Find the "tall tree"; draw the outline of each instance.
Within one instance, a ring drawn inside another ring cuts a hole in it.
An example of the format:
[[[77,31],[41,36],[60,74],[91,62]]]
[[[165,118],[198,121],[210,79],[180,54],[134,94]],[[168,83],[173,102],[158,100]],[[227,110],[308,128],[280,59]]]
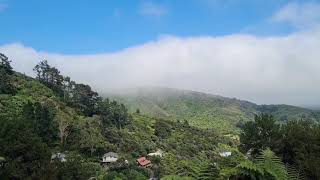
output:
[[[12,68],[10,64],[11,62],[4,54],[0,53],[0,89],[0,94],[13,94],[16,92],[15,88],[12,83],[11,81],[12,81],[11,75],[14,73]]]
[[[63,84],[64,78],[60,73],[60,72],[57,68],[53,67],[52,67],[48,64],[47,60],[44,60],[35,66],[33,70],[35,71],[37,75],[37,79],[43,83],[50,88],[60,96],[63,96]]]
[[[73,128],[75,121],[74,123],[74,118],[70,114],[60,110],[60,112],[59,110],[55,116],[55,120],[58,124],[59,134],[60,141],[60,145],[64,148],[68,138],[72,131],[72,126]],[[66,108],[67,110],[68,112],[68,108]]]
[[[242,151],[246,152],[250,150],[251,148],[251,152],[253,156],[258,155],[260,151],[269,147],[270,148],[275,151],[278,152],[281,147],[281,140],[280,125],[276,124],[276,121],[274,120],[272,115],[261,113],[263,114],[257,115],[256,114],[253,122],[251,121],[244,124],[240,138],[241,143],[240,147]]]
[[[81,84],[75,84],[75,87],[73,91],[72,104],[76,107],[80,109],[83,114],[87,116],[91,116],[96,113],[98,103],[101,99],[98,94],[98,93],[93,91],[89,85]]]
[[[299,121],[289,121],[288,124],[284,125],[283,130],[283,142],[282,140],[283,147],[281,151],[281,154],[283,158],[284,162],[297,166],[298,171],[305,171],[307,176],[311,179],[320,179],[320,159],[319,155],[320,151],[320,127],[319,125],[307,120],[301,120]]]
[[[8,58],[8,57],[1,53],[0,54],[0,61],[1,59],[0,65],[0,69],[4,69],[5,73],[9,74],[7,75],[12,75],[14,73],[13,70],[12,65],[11,67],[11,62]]]
[[[79,144],[80,142],[80,148],[84,150],[89,150],[90,152],[91,157],[95,151],[100,148],[103,148],[105,145],[105,140],[101,133],[101,131],[98,118],[96,117],[91,117],[83,118],[85,117],[80,117],[80,122],[81,120],[80,127],[81,138]]]
[[[49,144],[53,142],[57,139],[58,136],[57,131],[58,133],[56,121],[55,123],[54,119],[54,115],[52,112],[51,113],[47,107],[37,102],[37,103],[34,104],[34,129],[37,135],[41,137],[43,140],[45,142]]]

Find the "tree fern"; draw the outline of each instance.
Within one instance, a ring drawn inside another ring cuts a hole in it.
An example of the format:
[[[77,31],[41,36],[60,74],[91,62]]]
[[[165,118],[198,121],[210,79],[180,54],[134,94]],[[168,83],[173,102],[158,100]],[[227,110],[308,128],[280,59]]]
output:
[[[281,162],[280,158],[275,155],[270,149],[266,149],[256,158],[254,162],[248,160],[241,163],[237,166],[239,175],[248,178],[255,180],[287,180],[288,178],[288,174],[286,168],[282,162]]]
[[[241,176],[247,177],[253,180],[257,180],[262,178],[264,175],[264,170],[256,164],[253,162],[248,160],[241,163],[237,166],[238,170],[238,174]]]
[[[267,150],[262,151],[261,155],[259,155],[256,159],[256,164],[262,168],[265,172],[265,176],[270,176],[277,180],[284,180],[288,179],[288,174],[284,165],[280,158],[275,155],[270,149],[265,149]]]
[[[209,163],[201,169],[199,173],[199,177],[196,179],[203,180],[210,180],[217,179],[219,176],[219,170],[216,166],[216,165],[212,163]]]
[[[201,154],[198,158],[195,158],[191,160],[182,160],[179,164],[178,170],[177,170],[176,174],[178,174],[180,176],[187,176],[197,180],[210,180],[217,179],[219,176],[219,172],[218,168],[214,164],[209,161],[205,155]]]
[[[302,170],[298,170],[296,167],[296,166],[288,164],[286,164],[286,169],[288,173],[288,179],[291,180],[302,180],[306,179],[305,176],[304,172]]]

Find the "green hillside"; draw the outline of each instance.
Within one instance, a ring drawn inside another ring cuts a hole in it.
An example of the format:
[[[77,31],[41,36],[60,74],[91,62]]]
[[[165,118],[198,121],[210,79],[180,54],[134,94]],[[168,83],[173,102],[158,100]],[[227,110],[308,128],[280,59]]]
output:
[[[208,178],[213,177],[219,177],[224,178],[232,175],[236,165],[246,157],[236,149],[238,141],[229,137],[225,137],[213,131],[200,129],[190,126],[186,123],[180,123],[133,113],[125,118],[129,121],[120,127],[116,121],[118,117],[112,117],[126,112],[120,110],[122,105],[105,100],[97,99],[98,109],[105,107],[111,112],[93,109],[94,116],[84,108],[84,104],[80,105],[68,102],[64,96],[59,96],[55,88],[50,88],[38,80],[13,71],[10,77],[10,82],[14,90],[11,94],[0,92],[0,147],[0,179],[88,179],[92,177],[105,180],[121,179],[126,180],[145,180],[152,176],[161,177],[178,174],[196,179],[200,176]],[[137,158],[158,150],[162,150],[165,156],[161,159],[157,157],[149,157],[154,166],[147,168],[138,166],[135,162]],[[100,162],[103,154],[110,151],[117,152],[120,157],[119,161],[105,168]],[[219,156],[221,150],[231,150],[235,155],[227,161]],[[49,159],[52,155],[59,152],[66,154],[66,162]],[[216,164],[220,161],[223,174],[219,175],[220,170],[211,166],[213,159]],[[128,164],[124,164],[124,160],[128,160]]]
[[[61,75],[58,69],[52,67],[45,61],[41,61],[35,68],[36,78],[29,77],[13,70],[7,57],[0,53],[0,179],[35,180],[68,180],[72,179],[83,180],[91,179],[104,180],[145,180],[151,178],[155,178],[163,180],[192,180],[215,179],[219,180],[230,179],[238,180],[247,179],[273,179],[277,180],[294,179],[300,179],[305,176],[309,179],[320,179],[320,161],[318,157],[320,144],[320,126],[316,123],[309,121],[291,121],[280,125],[268,114],[272,113],[279,117],[296,117],[303,115],[307,118],[312,116],[316,117],[316,113],[300,108],[282,105],[278,106],[258,106],[252,103],[238,100],[194,92],[171,89],[150,89],[132,93],[126,96],[122,95],[118,100],[132,102],[131,111],[135,111],[136,106],[140,108],[142,112],[130,112],[124,104],[102,97],[88,85],[76,83],[68,77]],[[238,131],[231,132],[239,121],[249,121],[257,110],[269,112],[254,116],[254,121],[245,122]],[[102,157],[107,154],[111,154],[117,157],[115,161],[102,162]],[[146,164],[137,161],[142,158]],[[153,116],[144,115],[148,113]]]
[[[192,180],[200,176],[205,178],[218,177],[220,170],[216,167],[211,167],[213,162],[221,162],[221,168],[224,168],[221,178],[231,176],[237,164],[246,157],[238,151],[236,146],[239,142],[229,137],[225,137],[213,131],[196,128],[191,126],[187,123],[164,120],[135,113],[129,113],[124,105],[114,101],[110,101],[101,97],[87,85],[77,83],[64,76],[55,68],[43,61],[36,66],[37,77],[33,78],[13,71],[7,58],[1,55],[0,69],[0,179],[33,179],[37,180],[48,179],[76,179],[85,180],[90,178],[105,180],[121,179],[126,180],[143,180],[152,177],[164,177],[168,175],[173,175],[189,176]],[[152,162],[151,166],[143,167],[137,164],[136,159],[145,156],[149,153],[155,152],[159,149],[163,150],[164,158],[154,157],[147,157]],[[119,155],[118,161],[107,165],[101,163],[103,154],[112,151]],[[221,150],[232,150],[235,155],[226,162],[218,155]],[[55,158],[58,153],[64,154],[65,161]],[[228,161],[234,163],[229,166]]]
[[[320,118],[320,113],[309,109],[286,105],[259,105],[246,101],[207,94],[198,92],[174,89],[166,88],[141,88],[139,89],[130,89],[125,91],[114,93],[107,93],[111,98],[126,104],[131,112],[135,112],[137,108],[143,113],[151,116],[182,121],[187,120],[192,125],[197,127],[218,129],[224,132],[228,132],[233,131],[235,126],[247,121],[253,120],[254,114],[263,112],[272,114],[277,121],[284,122],[288,120],[309,119],[317,122]]]

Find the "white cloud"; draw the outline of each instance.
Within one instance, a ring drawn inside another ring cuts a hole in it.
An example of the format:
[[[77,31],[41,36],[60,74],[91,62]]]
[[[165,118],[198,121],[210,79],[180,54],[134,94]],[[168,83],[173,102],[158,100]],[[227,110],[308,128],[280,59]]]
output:
[[[13,59],[14,69],[32,75],[32,67],[43,58],[48,59],[50,63],[57,67],[66,75],[70,75],[73,79],[90,84],[100,90],[111,88],[121,88],[143,86],[163,86],[197,90],[256,101],[262,103],[278,103],[307,104],[319,102],[320,80],[320,60],[320,53],[318,49],[320,45],[320,30],[307,33],[297,33],[282,37],[270,37],[264,38],[248,35],[235,35],[220,37],[201,37],[189,38],[167,37],[135,47],[130,48],[119,52],[107,54],[74,56],[46,53],[37,51],[19,44],[1,46],[0,50]]]
[[[71,55],[55,54],[47,52],[41,52],[18,43],[0,46],[0,51],[8,55],[13,61],[13,65],[16,70],[33,76],[32,68],[42,59],[47,59],[49,63],[59,68],[64,75],[69,75],[73,79],[79,82],[88,83],[100,91],[108,89],[147,86],[159,86],[179,88],[202,91],[227,96],[245,99],[260,103],[279,103],[311,105],[319,104],[320,100],[320,50],[320,28],[314,28],[282,36],[269,36],[261,37],[253,35],[238,34],[216,37],[196,37],[182,38],[173,36],[160,38],[154,41],[112,53],[85,55]]]
[[[291,3],[287,5],[278,11],[271,19],[275,22],[279,22],[284,23],[282,22],[288,23],[298,28],[309,28],[320,25],[320,4],[312,2],[307,2],[309,3]]]
[[[162,16],[167,15],[168,11],[168,10],[165,6],[158,4],[156,4],[152,2],[144,2],[141,6],[139,10],[140,14],[146,16],[160,17]]]

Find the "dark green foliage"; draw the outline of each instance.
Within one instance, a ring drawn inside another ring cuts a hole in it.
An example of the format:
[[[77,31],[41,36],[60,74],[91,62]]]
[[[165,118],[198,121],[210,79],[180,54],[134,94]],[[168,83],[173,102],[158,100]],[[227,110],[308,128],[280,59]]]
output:
[[[4,54],[0,53],[0,89],[0,94],[15,94],[16,90],[12,83],[12,80],[13,70],[10,64],[11,62]]]
[[[13,68],[12,68],[10,63],[12,62],[8,59],[8,57],[1,53],[0,54],[0,61],[1,59],[0,65],[0,69],[3,69],[6,74],[11,75],[14,73]]]
[[[50,88],[59,95],[61,96],[63,94],[62,89],[63,81],[63,77],[58,69],[54,67],[51,67],[45,59],[44,61],[42,61],[34,67],[34,70],[37,74],[37,79],[41,82],[43,83]]]
[[[213,163],[209,163],[205,168],[201,169],[200,174],[198,178],[198,179],[205,180],[214,180],[219,178],[220,177],[219,170],[215,164]]]
[[[309,120],[289,121],[280,128],[275,122],[270,115],[263,114],[256,117],[254,122],[247,122],[243,127],[243,131],[240,136],[241,144],[241,149],[245,152],[251,149],[253,157],[260,151],[268,147],[269,147],[281,157],[283,162],[288,163],[288,166],[295,167],[297,173],[290,173],[289,175],[295,174],[299,176],[304,174],[311,179],[320,179],[319,169],[320,165],[319,151],[320,149],[320,129],[319,125]]]
[[[120,180],[146,180],[149,178],[145,174],[138,171],[134,169],[126,169],[118,172],[116,171],[112,171],[107,174],[104,178],[104,180],[114,180],[118,178]]]
[[[26,125],[27,121],[20,119],[13,119],[7,120],[0,118],[1,125],[0,128],[0,154],[6,158],[7,162],[5,168],[0,170],[0,176],[5,177],[9,179],[41,179],[41,178],[45,171],[51,155],[48,148],[46,144],[42,142],[40,138]]]
[[[251,150],[251,154],[254,156],[256,155],[262,150],[269,147],[275,150],[279,149],[281,139],[280,129],[280,125],[276,124],[276,122],[271,115],[267,114],[261,114],[259,115],[255,115],[255,118],[253,122],[252,121],[245,123],[242,130],[243,130],[240,136],[241,146],[241,150],[244,152]]]
[[[185,177],[174,175],[170,175],[166,176],[164,176],[164,177],[160,179],[162,180],[193,180],[193,178],[184,176]]]
[[[286,167],[288,174],[288,179],[291,180],[305,180],[306,178],[304,171],[296,169],[298,168],[293,165],[291,165],[287,163],[286,166]]]
[[[52,163],[51,163],[50,167],[51,167],[54,174],[51,175],[51,178],[55,178],[61,180],[71,180],[69,179],[85,180],[89,179],[91,177],[95,177],[97,173],[97,172],[101,171],[101,166],[97,163],[89,162],[85,162],[85,158],[84,160],[81,156],[79,156],[72,154],[68,156],[68,160],[66,162],[62,162],[56,161]]]
[[[275,155],[270,149],[266,149],[256,158],[254,162],[248,160],[243,162],[238,165],[238,169],[240,176],[242,176],[247,179],[258,180],[287,180],[288,176],[285,166],[281,161],[280,158]]]
[[[34,129],[36,134],[43,139],[43,141],[47,143],[48,144],[50,144],[56,140],[57,140],[58,136],[58,131],[56,122],[54,120],[54,115],[50,112],[48,108],[44,106],[39,103],[35,103],[34,108]]]
[[[211,180],[216,179],[220,176],[218,167],[206,157],[202,154],[198,154],[198,156],[199,157],[186,160],[184,160],[180,161],[178,165],[176,174],[180,175],[181,176],[192,177],[193,179],[200,180]]]
[[[155,130],[155,135],[162,139],[164,139],[170,136],[171,134],[171,129],[172,129],[171,125],[162,120],[157,120],[154,126]]]
[[[52,144],[53,142],[57,140],[58,134],[57,124],[54,120],[54,114],[46,107],[37,102],[37,103],[33,104],[29,102],[23,106],[23,116],[28,122],[31,126],[33,130],[38,136],[42,138],[42,141],[48,144]]]
[[[296,165],[297,172],[305,171],[307,176],[312,179],[320,179],[320,160],[319,156],[320,148],[320,129],[319,125],[307,120],[303,120],[301,121],[292,121],[288,122],[288,124],[283,127],[283,131],[284,135],[282,142],[283,146],[280,153],[282,156],[284,161],[290,164]]]
[[[109,172],[105,175],[103,179],[106,180],[113,180],[119,178],[123,180],[144,180],[148,179],[149,176],[150,178],[150,170],[147,170],[149,169],[139,167],[133,164],[127,165],[118,163],[117,165],[112,165],[108,168],[110,168]]]
[[[94,113],[95,115],[95,110],[97,106],[97,103],[99,99],[98,93],[95,92],[90,89],[92,88],[88,85],[80,84],[75,84],[75,86],[73,90],[73,95],[71,100],[73,106],[79,108],[82,113],[87,116],[92,116]]]
[[[91,116],[96,113],[97,103],[101,100],[97,92],[93,91],[89,85],[82,84],[78,84],[73,81],[71,81],[70,77],[64,77],[57,68],[50,66],[46,60],[42,61],[34,67],[34,71],[37,73],[37,79],[55,92],[57,96],[62,97],[65,102],[74,107],[79,109],[83,114],[87,116]]]
[[[98,113],[100,116],[102,123],[104,127],[114,126],[120,129],[126,125],[129,124],[132,118],[129,114],[127,109],[123,104],[119,104],[115,101],[110,102],[107,98],[106,100],[100,101],[99,100],[98,107]]]
[[[0,94],[14,94],[16,92],[15,88],[12,84],[11,76],[10,76],[6,73],[4,69],[0,68]]]

